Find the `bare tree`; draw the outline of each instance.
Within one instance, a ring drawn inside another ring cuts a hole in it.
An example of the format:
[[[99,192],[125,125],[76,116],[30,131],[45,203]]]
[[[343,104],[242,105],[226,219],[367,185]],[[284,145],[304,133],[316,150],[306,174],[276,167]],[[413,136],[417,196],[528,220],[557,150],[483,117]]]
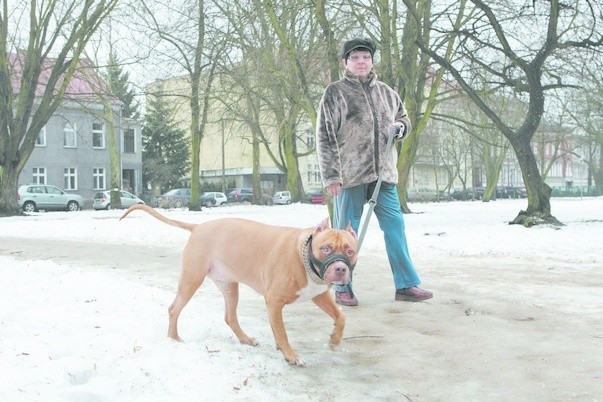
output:
[[[189,208],[195,210],[200,210],[200,147],[207,121],[212,88],[220,58],[223,49],[216,36],[212,37],[207,33],[220,24],[216,15],[207,14],[213,4],[200,0],[189,0],[176,3],[169,1],[143,1],[144,12],[141,16],[153,33],[163,44],[167,44],[167,49],[159,52],[164,59],[168,59],[186,72],[190,89],[188,96],[188,103],[190,110],[191,162],[191,197]],[[162,94],[152,94],[157,97]]]
[[[570,116],[569,122],[576,128],[572,137],[577,146],[570,151],[588,165],[588,181],[589,187],[594,183],[598,195],[603,195],[603,80],[601,74],[603,70],[603,54],[597,53],[590,60],[582,59],[576,60],[576,71],[581,81],[581,88],[572,92],[569,96],[569,100],[563,104],[564,113]]]
[[[23,1],[17,4],[9,0],[0,0],[0,166],[2,170],[2,190],[0,196],[0,214],[18,214],[17,189],[19,175],[32,152],[40,131],[59,106],[64,97],[68,97],[69,83],[80,65],[80,58],[87,44],[105,18],[110,14],[119,0],[85,0],[81,1],[53,0],[40,1],[36,0]],[[20,31],[17,27],[28,26],[28,32]]]
[[[405,0],[404,3],[413,13],[405,11],[398,0],[373,0],[366,2],[358,2],[350,0],[348,4],[355,19],[355,27],[352,32],[360,30],[364,34],[370,36],[380,45],[377,72],[380,78],[394,89],[399,92],[405,103],[413,128],[403,144],[398,144],[398,164],[399,182],[398,193],[404,212],[411,212],[407,202],[406,189],[409,185],[412,167],[415,162],[421,138],[425,132],[429,120],[437,104],[458,94],[457,88],[447,86],[444,80],[445,69],[432,67],[433,62],[428,55],[420,50],[418,43],[430,43],[432,47],[442,52],[447,60],[453,56],[454,37],[446,37],[432,38],[431,26],[434,20],[440,17],[451,18],[456,27],[464,16],[464,5],[467,0],[461,0],[456,10],[459,15],[455,18],[448,10],[433,12],[431,0]]]
[[[518,159],[528,194],[528,206],[526,211],[521,211],[513,221],[528,226],[543,221],[559,224],[551,213],[550,197],[551,189],[542,179],[536,158],[531,148],[531,142],[543,117],[546,91],[563,86],[563,64],[560,59],[560,53],[600,47],[603,43],[603,33],[598,23],[603,7],[598,1],[561,2],[557,0],[543,1],[534,0],[529,6],[520,7],[512,1],[499,2],[493,7],[480,0],[470,0],[476,8],[476,12],[460,27],[433,26],[432,30],[439,31],[458,38],[456,52],[458,56],[455,60],[450,60],[419,38],[416,42],[421,49],[452,74],[463,90],[509,141]],[[524,96],[527,106],[526,111],[510,120],[503,117],[490,106],[483,95],[493,91],[512,92]],[[478,74],[493,76],[497,79],[486,89],[475,86],[471,78]],[[409,1],[404,0],[416,19],[422,18]]]
[[[234,49],[229,65],[223,68],[224,75],[221,87],[231,93],[220,96],[230,115],[248,127],[253,147],[254,166],[259,167],[259,157],[260,147],[286,176],[287,186],[294,200],[300,200],[303,190],[298,159],[307,152],[298,148],[300,132],[305,132],[304,126],[313,126],[316,119],[315,106],[320,95],[313,89],[320,80],[319,44],[321,38],[309,4],[292,1],[280,2],[251,0],[247,1],[235,0],[224,6],[223,13],[228,17],[232,32],[229,39]],[[259,189],[259,174],[254,167],[254,195]]]

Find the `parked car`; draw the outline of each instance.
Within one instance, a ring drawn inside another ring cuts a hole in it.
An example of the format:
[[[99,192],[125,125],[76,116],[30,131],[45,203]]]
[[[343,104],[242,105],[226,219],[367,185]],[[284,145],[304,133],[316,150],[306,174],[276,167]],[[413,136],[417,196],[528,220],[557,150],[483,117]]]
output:
[[[79,211],[84,203],[84,198],[80,195],[66,192],[52,185],[32,184],[19,186],[17,198],[19,206],[26,212],[34,212],[40,210],[58,210]]]
[[[275,193],[275,194],[272,198],[273,205],[274,204],[287,204],[285,205],[291,204],[291,195],[290,191],[279,191]]]
[[[407,189],[407,200],[410,202],[429,202],[438,200],[438,193],[434,190],[422,187],[413,187]]]
[[[327,202],[327,197],[324,192],[322,188],[311,188],[306,191],[304,195],[303,202],[315,204],[326,204]]]
[[[251,188],[234,188],[230,189],[227,195],[227,202],[247,202],[251,203],[253,199],[253,192]]]
[[[111,190],[96,193],[94,199],[93,203],[93,207],[95,210],[99,210],[103,209],[108,210],[112,208],[110,202],[110,198]],[[146,204],[143,200],[131,193],[123,190],[119,190],[120,195],[121,205],[124,208],[128,208],[133,205],[138,204]]]
[[[451,193],[450,191],[440,190],[438,194],[437,200],[440,201],[451,201],[452,199]]]
[[[522,188],[511,186],[497,186],[496,190],[496,194],[497,198],[523,198],[527,197],[527,191],[523,186]]]
[[[524,187],[519,187],[515,188],[517,189],[520,198],[527,198],[527,189]]]
[[[227,198],[225,194],[221,192],[203,192],[200,198],[201,205],[208,207],[215,206],[219,206],[227,204]]]
[[[230,189],[227,195],[227,202],[252,203],[254,200],[254,196],[252,188],[234,188]],[[261,196],[260,203],[263,205],[273,205],[273,197],[267,194],[262,194]]]
[[[485,189],[482,187],[471,187],[464,190],[460,189],[454,189],[450,194],[452,199],[459,200],[481,200],[483,197]]]
[[[163,208],[180,208],[189,205],[191,196],[191,190],[187,188],[176,188],[178,189],[173,189],[161,195],[156,197],[156,202],[158,207]]]

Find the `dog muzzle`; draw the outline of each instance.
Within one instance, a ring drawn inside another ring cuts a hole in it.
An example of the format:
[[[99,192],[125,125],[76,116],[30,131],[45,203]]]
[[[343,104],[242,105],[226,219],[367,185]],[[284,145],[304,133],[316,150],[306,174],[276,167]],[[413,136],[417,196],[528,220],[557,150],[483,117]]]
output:
[[[310,253],[310,260],[313,266],[317,267],[317,273],[320,278],[324,280],[325,273],[329,266],[335,262],[340,261],[344,263],[350,270],[350,273],[354,269],[354,265],[353,265],[348,257],[340,253],[334,253],[328,256],[322,261],[315,257],[311,251]]]

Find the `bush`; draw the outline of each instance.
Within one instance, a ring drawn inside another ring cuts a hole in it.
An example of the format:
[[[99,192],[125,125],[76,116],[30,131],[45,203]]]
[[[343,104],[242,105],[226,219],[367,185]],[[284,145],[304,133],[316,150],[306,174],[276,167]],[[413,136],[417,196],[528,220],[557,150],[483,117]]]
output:
[[[561,186],[557,187],[552,187],[551,197],[574,197],[593,196],[597,196],[596,187],[592,186],[580,186],[564,187]]]

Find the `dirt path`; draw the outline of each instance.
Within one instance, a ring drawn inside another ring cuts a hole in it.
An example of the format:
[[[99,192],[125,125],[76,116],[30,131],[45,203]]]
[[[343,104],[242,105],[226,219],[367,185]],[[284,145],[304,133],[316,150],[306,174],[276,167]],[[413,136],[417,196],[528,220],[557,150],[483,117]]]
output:
[[[130,279],[139,280],[146,284],[170,290],[175,288],[180,270],[180,250],[169,247],[164,247],[137,245],[96,244],[96,243],[49,239],[37,239],[30,241],[19,238],[0,237],[0,255],[8,255],[23,260],[51,260],[58,264],[66,264],[78,266],[114,270],[118,270]]]
[[[290,339],[309,364],[308,369],[291,368],[289,375],[268,380],[285,382],[289,389],[307,393],[308,384],[315,388],[316,400],[327,400],[456,401],[529,401],[601,400],[603,393],[603,370],[600,267],[581,263],[580,267],[529,263],[518,261],[502,261],[496,257],[463,258],[416,256],[415,261],[423,278],[430,278],[427,287],[435,293],[434,300],[422,303],[394,302],[389,268],[384,256],[367,253],[360,260],[355,281],[360,304],[359,308],[345,308],[346,320],[345,340],[337,351],[330,351],[326,344],[332,323],[320,310],[306,304],[288,306],[284,312]],[[120,271],[128,279],[170,290],[175,289],[179,271],[180,249],[126,245],[112,245],[50,240],[30,242],[11,238],[0,238],[0,253],[22,259],[48,259],[61,263]],[[240,317],[251,316],[267,320],[263,299],[248,290],[242,290]],[[279,353],[264,345],[266,353],[279,359]],[[210,293],[214,291],[212,284],[204,284]]]

